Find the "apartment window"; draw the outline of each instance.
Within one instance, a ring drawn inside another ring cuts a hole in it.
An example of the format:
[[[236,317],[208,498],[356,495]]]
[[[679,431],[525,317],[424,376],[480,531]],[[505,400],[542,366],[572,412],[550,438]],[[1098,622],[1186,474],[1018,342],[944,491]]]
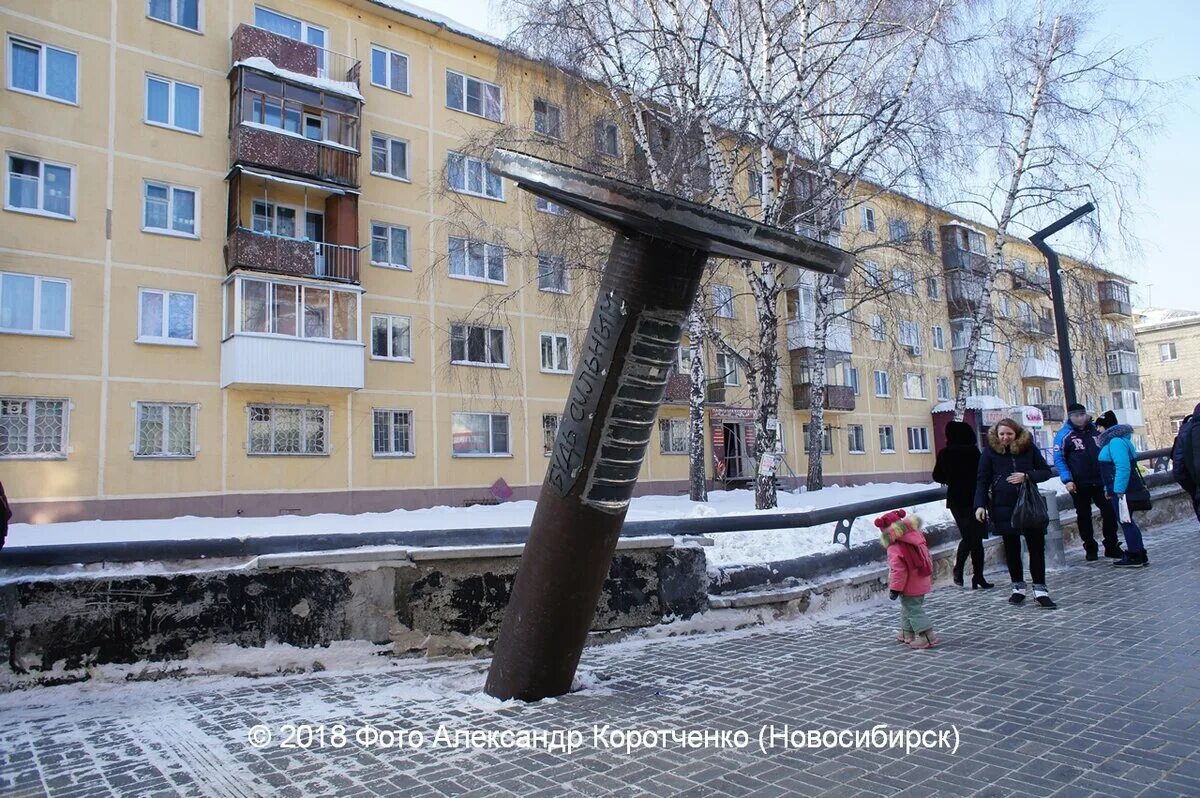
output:
[[[928,228],[924,228],[921,234],[922,246],[929,254],[936,254],[936,244],[934,232]],[[932,298],[938,298],[930,296]]]
[[[158,76],[146,75],[145,120],[148,124],[199,134],[201,127],[201,87]]]
[[[890,396],[890,377],[888,372],[880,370],[874,370],[875,395],[879,397],[886,397]]]
[[[895,288],[898,292],[911,296],[916,296],[916,285],[914,275],[911,270],[895,267],[892,271],[892,275]]]
[[[452,324],[451,329],[451,362],[455,364],[494,366],[507,366],[507,361],[505,350],[505,331],[501,328],[492,328],[459,324]]]
[[[1177,353],[1176,344],[1173,342],[1159,344],[1160,362],[1167,362],[1177,360]]]
[[[596,133],[596,147],[598,152],[611,157],[618,157],[620,153],[620,136],[618,126],[612,122],[597,122],[595,127]]]
[[[143,231],[191,237],[197,237],[197,194],[195,190],[167,184],[150,181],[145,181],[144,187]]]
[[[542,421],[543,445],[543,454],[547,457],[551,456],[553,451],[561,418],[561,414],[542,414]]]
[[[659,420],[660,432],[660,451],[664,454],[687,454],[689,450],[690,433],[688,420],[683,418],[668,418]]]
[[[411,344],[411,319],[406,316],[379,314],[371,314],[371,357],[381,359],[411,361],[412,357]]]
[[[569,374],[571,371],[569,359],[569,340],[567,335],[563,334],[542,332],[540,336],[541,370],[544,372]]]
[[[562,109],[541,99],[534,99],[534,132],[557,139],[563,139],[562,126]]]
[[[45,335],[70,335],[70,315],[71,283],[67,280],[0,271],[0,332]]]
[[[446,104],[449,108],[496,121],[501,120],[502,108],[502,94],[499,86],[449,70],[446,71]]]
[[[408,253],[408,231],[406,227],[382,223],[372,222],[371,229],[371,264],[379,266],[409,270]]]
[[[861,230],[868,232],[876,232],[876,219],[874,209],[864,206],[861,210]]]
[[[452,152],[447,157],[449,186],[453,191],[499,200],[504,199],[502,178],[490,170],[482,160]]]
[[[901,218],[889,218],[889,236],[891,241],[908,241],[911,237],[911,233],[908,221]]]
[[[747,172],[748,183],[747,190],[750,198],[759,199],[762,197],[763,189],[763,173],[756,170],[751,170]]]
[[[878,429],[879,435],[880,449],[881,453],[895,453],[894,430],[892,425],[880,425]]]
[[[147,16],[153,19],[197,32],[200,32],[200,6],[201,0],[148,0],[148,7]]]
[[[1181,379],[1172,379],[1165,382],[1167,394],[1168,398],[1179,398],[1182,396]]]
[[[1178,435],[1184,422],[1184,418],[1176,418],[1170,420],[1170,425],[1172,433]]]
[[[411,410],[380,409],[373,409],[373,456],[380,457],[412,456],[414,452],[413,441],[413,414]]]
[[[448,246],[449,262],[449,272],[451,276],[497,283],[504,283],[506,278],[505,272],[504,249],[500,246],[463,238],[450,237]]]
[[[859,371],[857,367],[848,367],[845,373],[848,386],[852,389],[854,395],[856,396],[860,394]]]
[[[407,55],[384,48],[373,44],[371,50],[371,84],[393,91],[405,94],[409,93],[409,60]]]
[[[455,456],[502,456],[511,454],[508,414],[462,412],[464,413],[452,413],[452,451]]]
[[[1043,400],[1043,393],[1041,387],[1037,386],[1028,386],[1026,390],[1026,400],[1027,404],[1034,405],[1042,404]]]
[[[901,320],[899,324],[900,345],[907,347],[914,354],[919,355],[922,349],[921,342],[921,338],[918,325],[914,322],[910,320]]]
[[[864,262],[867,284],[872,287],[879,287],[882,283],[882,276],[880,267],[878,263],[873,261],[868,260]]]
[[[940,300],[941,296],[941,287],[939,278],[930,276],[926,281],[928,298],[932,300]]]
[[[195,406],[191,404],[137,402],[136,407],[136,427],[135,456],[155,458],[189,458],[195,456],[194,429]]]
[[[252,204],[252,228],[253,232],[295,239],[298,237],[297,219],[297,209],[265,201],[255,200]]]
[[[865,454],[865,437],[863,425],[856,424],[852,424],[847,427],[848,448],[848,452],[852,454]]]
[[[712,286],[712,292],[714,311],[717,317],[730,319],[735,318],[733,300],[733,290],[731,286],[717,284]]]
[[[903,385],[904,397],[907,399],[926,399],[924,375],[911,373],[905,373],[903,376]]]
[[[1124,390],[1112,392],[1112,406],[1114,410],[1138,410],[1140,406],[1140,397],[1137,391]]]
[[[376,133],[371,134],[371,172],[375,175],[402,180],[408,180],[408,141]]]
[[[716,363],[717,371],[726,386],[738,386],[740,383],[740,377],[736,360],[729,356],[723,352],[718,352],[716,356]]]
[[[908,447],[908,452],[930,452],[929,437],[929,431],[927,427],[921,426],[907,427]]]
[[[942,376],[936,378],[937,399],[940,401],[948,401],[951,397],[951,382],[949,377]]]
[[[248,453],[252,455],[328,455],[328,408],[317,406],[248,405],[249,428],[248,439]]]
[[[318,52],[318,73],[324,78],[326,66],[325,62],[326,30],[300,19],[288,16],[264,7],[255,6],[255,26],[265,29],[285,37],[321,48]]]
[[[542,255],[538,256],[538,290],[556,293],[568,293],[568,284],[566,260],[563,255]]]
[[[20,458],[43,457],[61,457],[66,455],[67,401],[58,399],[45,399],[2,397],[0,401],[0,457]]]
[[[191,344],[195,342],[194,322],[196,294],[143,288],[139,292],[139,325],[137,343],[170,344]]]
[[[831,427],[827,424],[823,425],[822,442],[822,452],[826,455],[832,455],[833,451]],[[808,440],[810,425],[806,423],[802,425],[803,450],[807,453],[808,447]]]
[[[78,102],[78,55],[73,52],[33,41],[9,36],[8,41],[8,89],[53,100],[74,104]]]
[[[42,214],[63,218],[73,218],[73,187],[74,167],[17,155],[8,154],[8,177],[5,209]]]
[[[251,279],[240,279],[241,301],[240,315],[234,318],[241,323],[239,332],[269,334],[308,338],[359,341],[358,292],[334,290],[316,286]]]
[[[1014,406],[1020,404],[1020,391],[1018,386],[1014,384],[1010,384],[1008,388],[1008,393],[1009,405]]]
[[[566,208],[542,197],[535,197],[535,210],[546,213],[557,215],[566,215]]]
[[[945,343],[944,328],[938,324],[931,327],[931,336],[932,346],[934,350],[945,350]]]
[[[870,317],[870,331],[871,339],[875,341],[884,341],[886,334],[886,330],[885,323],[882,317],[873,313]]]

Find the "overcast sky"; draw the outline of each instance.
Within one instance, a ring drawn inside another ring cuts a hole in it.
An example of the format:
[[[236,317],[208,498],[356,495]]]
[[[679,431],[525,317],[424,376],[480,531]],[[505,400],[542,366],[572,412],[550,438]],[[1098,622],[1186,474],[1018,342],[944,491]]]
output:
[[[1145,47],[1144,76],[1161,80],[1186,80],[1186,86],[1172,98],[1164,114],[1166,125],[1162,134],[1145,147],[1143,207],[1134,229],[1143,243],[1143,255],[1100,264],[1136,280],[1135,302],[1200,311],[1200,250],[1196,228],[1200,223],[1200,44],[1200,3],[1195,0],[1099,0],[1094,4],[1099,13],[1095,28],[1096,35],[1119,47]],[[421,0],[417,2],[467,25],[503,37],[506,28],[493,12],[496,3],[485,0]]]

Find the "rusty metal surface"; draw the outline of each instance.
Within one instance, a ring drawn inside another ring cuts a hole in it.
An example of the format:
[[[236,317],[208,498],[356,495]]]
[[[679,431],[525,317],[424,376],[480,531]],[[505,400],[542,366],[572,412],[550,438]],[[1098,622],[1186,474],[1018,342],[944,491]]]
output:
[[[625,234],[640,233],[704,251],[715,257],[769,261],[841,277],[849,276],[854,262],[853,255],[833,246],[802,235],[627,182],[510,150],[496,149],[489,164],[492,171],[514,180],[521,188],[555,203],[569,208]]]

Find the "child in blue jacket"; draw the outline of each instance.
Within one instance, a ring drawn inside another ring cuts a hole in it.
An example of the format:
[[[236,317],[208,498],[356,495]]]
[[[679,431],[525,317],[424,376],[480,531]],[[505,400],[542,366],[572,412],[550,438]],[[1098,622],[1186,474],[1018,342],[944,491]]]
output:
[[[1130,425],[1118,424],[1114,413],[1108,410],[1097,422],[1097,426],[1103,430],[1098,442],[1101,447],[1099,461],[1107,492],[1111,498],[1115,512],[1120,517],[1122,500],[1129,486],[1132,470],[1138,467],[1136,461],[1137,451],[1131,441],[1133,429]],[[1140,529],[1130,514],[1130,520],[1121,524],[1126,543],[1125,555],[1114,563],[1114,567],[1129,568],[1147,567],[1148,560]]]

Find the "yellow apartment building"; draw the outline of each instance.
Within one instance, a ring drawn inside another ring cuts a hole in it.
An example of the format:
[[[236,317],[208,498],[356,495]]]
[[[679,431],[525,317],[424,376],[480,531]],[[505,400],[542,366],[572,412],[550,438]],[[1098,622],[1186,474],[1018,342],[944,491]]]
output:
[[[0,10],[6,45],[0,118],[6,184],[0,228],[0,474],[20,520],[374,511],[535,496],[569,385],[593,282],[556,253],[546,225],[560,211],[490,173],[468,143],[508,125],[554,140],[565,126],[595,134],[596,162],[629,156],[629,144],[601,108],[589,119],[564,119],[566,103],[535,63],[503,69],[501,48],[487,38],[380,0],[101,0],[66,3],[8,0]],[[838,237],[846,247],[895,240],[865,256],[869,274],[897,287],[887,303],[864,303],[831,342],[826,473],[831,482],[927,478],[962,354],[991,235],[975,224],[897,194],[849,209]],[[1018,241],[1010,247],[1014,279],[997,293],[997,330],[975,387],[979,415],[1009,407],[1045,424],[1042,445],[1064,413],[1049,304],[1036,250]],[[1068,262],[1074,359],[1087,404],[1142,422],[1127,280],[1082,263]],[[735,484],[753,472],[753,416],[738,369],[709,349],[708,456],[716,484]],[[804,473],[803,433],[811,384],[812,286],[801,280],[786,296],[780,437],[788,472]],[[683,354],[660,419],[661,438],[641,472],[641,492],[677,492],[687,486],[686,365]],[[753,304],[726,267],[707,285],[719,326],[751,334]],[[504,230],[535,245],[509,248]]]
[[[1155,448],[1170,447],[1185,417],[1191,414],[1200,402],[1200,312],[1164,309],[1137,310],[1134,331],[1141,369],[1141,389],[1147,412],[1146,430],[1149,446]]]

